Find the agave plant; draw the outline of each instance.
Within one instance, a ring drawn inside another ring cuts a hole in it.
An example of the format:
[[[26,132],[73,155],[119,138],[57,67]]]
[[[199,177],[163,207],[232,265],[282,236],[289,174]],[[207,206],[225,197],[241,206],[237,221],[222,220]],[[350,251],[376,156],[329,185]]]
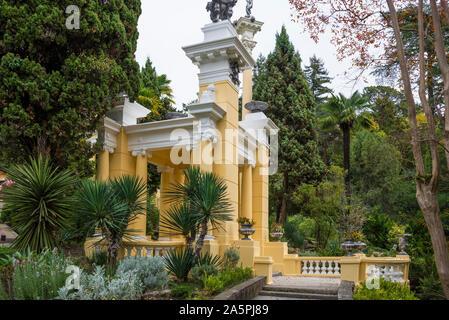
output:
[[[13,247],[19,251],[29,249],[39,252],[46,248],[53,249],[59,244],[57,234],[59,230],[63,229],[67,226],[69,213],[73,207],[73,187],[78,180],[70,170],[61,170],[52,166],[49,159],[44,160],[41,156],[37,159],[31,158],[28,164],[20,165],[14,165],[6,170],[9,179],[13,180],[15,183],[4,189],[2,197],[12,214],[11,221],[19,236],[13,241]]]
[[[190,236],[199,234],[194,251],[194,255],[198,257],[203,247],[205,237],[209,230],[209,224],[213,229],[222,228],[224,222],[232,220],[231,216],[232,206],[227,196],[227,187],[224,180],[212,173],[207,173],[203,172],[197,167],[191,167],[184,171],[185,179],[184,184],[178,183],[172,184],[171,188],[163,194],[165,201],[176,207],[169,209],[164,224],[168,229],[183,235],[189,234],[188,230],[190,230]],[[188,218],[179,216],[181,214],[187,214]],[[185,242],[189,242],[187,238]],[[183,210],[183,212],[178,211]]]
[[[196,264],[196,265],[201,266],[213,266],[217,268],[218,269],[222,267],[223,263],[222,258],[221,260],[220,256],[212,255],[208,252],[202,255],[200,254],[197,259]]]
[[[78,226],[86,237],[92,235],[99,230],[108,243],[108,248],[109,266],[115,265],[121,240],[130,240],[132,236],[137,231],[128,229],[128,225],[137,218],[139,214],[144,214],[146,186],[141,179],[134,177],[123,177],[107,182],[92,181],[88,180],[81,183],[81,189],[78,195],[78,207],[76,213],[72,216],[73,226]]]
[[[187,281],[188,276],[190,271],[195,264],[196,259],[194,254],[192,250],[186,249],[176,250],[170,251],[165,258],[164,256],[165,264],[170,274],[174,276],[180,281]]]

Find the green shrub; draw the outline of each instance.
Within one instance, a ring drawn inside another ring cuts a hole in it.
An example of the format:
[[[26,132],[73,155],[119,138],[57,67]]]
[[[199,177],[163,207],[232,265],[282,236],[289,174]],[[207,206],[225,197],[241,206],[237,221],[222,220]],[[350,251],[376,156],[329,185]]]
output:
[[[389,217],[384,214],[379,214],[376,210],[365,222],[363,226],[363,234],[365,235],[366,239],[371,245],[385,249],[390,249],[392,244],[390,241],[390,232],[393,227],[393,223]]]
[[[204,264],[206,265],[201,265],[193,267],[190,273],[192,280],[196,282],[201,282],[204,275],[210,276],[211,275],[216,275],[219,273],[219,269],[215,266],[214,265],[210,265]]]
[[[69,290],[65,285],[59,289],[57,299],[66,300],[136,300],[141,298],[143,289],[143,286],[136,273],[131,271],[123,272],[117,272],[116,276],[112,278],[106,276],[103,267],[97,266],[95,270],[91,275],[81,270],[80,279],[80,290]]]
[[[211,295],[221,292],[225,285],[222,279],[219,277],[211,275],[203,275],[202,279],[203,283],[203,287],[205,291],[206,291]]]
[[[223,265],[225,268],[227,267],[231,269],[235,269],[237,267],[238,263],[240,260],[240,255],[238,251],[234,248],[231,247],[226,250],[225,251],[223,255]]]
[[[196,285],[192,283],[186,283],[182,284],[179,284],[174,287],[171,291],[171,295],[176,298],[185,299],[191,299],[198,289],[197,285]]]
[[[103,250],[97,250],[99,251],[95,251],[92,256],[87,258],[88,263],[92,265],[99,266],[104,266],[108,264],[108,255],[107,251]]]
[[[164,257],[166,266],[169,272],[174,276],[180,281],[187,281],[188,276],[191,270],[195,264],[195,256],[191,250],[187,250],[181,249],[183,250],[176,250],[170,251],[168,255]]]
[[[58,244],[57,234],[59,230],[64,229],[68,226],[67,220],[74,203],[72,194],[73,187],[76,183],[77,179],[70,170],[65,170],[61,171],[51,165],[49,159],[44,160],[41,156],[37,159],[31,159],[28,163],[21,165],[13,165],[7,170],[8,178],[16,182],[4,190],[2,197],[9,210],[13,211],[11,221],[18,233],[18,237],[14,240],[13,245],[16,249],[21,250],[29,249],[39,252],[46,248],[51,249],[55,248]]]
[[[366,282],[362,282],[355,290],[354,295],[354,300],[419,300],[411,290],[407,287],[409,286],[399,283],[397,283],[386,280],[384,278],[380,278],[379,285],[379,289],[368,289]]]
[[[284,225],[284,236],[287,240],[290,246],[294,248],[300,249],[304,248],[305,243],[305,239],[304,237],[299,231],[295,225],[291,222],[286,222]]]
[[[17,259],[14,266],[13,280],[8,283],[9,298],[19,300],[45,300],[54,299],[58,294],[58,290],[65,285],[68,276],[65,272],[66,268],[73,263],[70,259],[64,259],[62,253],[53,252],[45,249],[40,255],[31,253],[22,256],[23,260]]]
[[[9,265],[10,264],[9,257],[10,257],[17,251],[12,248],[8,247],[0,247],[0,267]]]
[[[149,289],[152,290],[157,289],[161,289],[165,288],[168,284],[169,280],[169,273],[165,270],[165,266],[163,258],[157,257],[145,258],[147,257],[129,257],[121,261],[117,269],[117,273],[134,272],[142,283],[145,289]]]
[[[319,255],[321,256],[328,257],[338,257],[343,256],[345,255],[345,251],[341,248],[341,246],[340,242],[332,240],[329,240],[329,241],[326,248],[322,249],[318,248],[317,250]]]

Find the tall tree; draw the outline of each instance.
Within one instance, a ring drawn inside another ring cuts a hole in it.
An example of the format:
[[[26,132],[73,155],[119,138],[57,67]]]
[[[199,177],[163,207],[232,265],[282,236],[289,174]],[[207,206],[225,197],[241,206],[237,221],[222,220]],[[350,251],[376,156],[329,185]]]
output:
[[[425,64],[425,35],[423,11],[423,0],[419,0],[418,19],[420,45],[419,62],[420,70],[419,75],[420,81],[419,96],[425,113],[428,139],[425,139],[430,148],[431,164],[427,170],[424,164],[422,148],[422,140],[419,134],[416,107],[412,86],[410,64],[406,57],[402,31],[397,12],[408,6],[416,5],[416,1],[406,0],[397,1],[363,0],[355,2],[346,0],[313,2],[305,0],[289,0],[297,11],[298,20],[302,21],[314,39],[318,40],[319,35],[327,25],[332,25],[333,38],[337,46],[340,58],[349,56],[354,58],[355,65],[366,68],[381,60],[377,55],[381,51],[391,45],[396,46],[403,87],[407,103],[410,128],[411,144],[416,172],[416,197],[425,219],[432,241],[437,269],[447,299],[449,299],[449,258],[447,242],[442,224],[437,194],[440,170],[438,147],[433,113],[427,100],[424,68]],[[394,36],[389,37],[392,31]]]
[[[165,120],[166,113],[177,110],[173,107],[174,102],[173,99],[173,92],[170,86],[171,82],[165,74],[159,75],[156,71],[156,69],[148,57],[145,66],[142,68],[141,73],[142,83],[139,95],[138,102],[150,110],[152,111],[144,121],[154,121]]]
[[[284,25],[281,32],[276,35],[276,43],[275,50],[269,54],[266,60],[257,71],[254,81],[254,99],[268,102],[270,107],[266,112],[267,116],[271,118],[279,128],[279,172],[282,176],[282,199],[279,219],[281,223],[285,223],[287,216],[287,205],[291,200],[292,194],[301,183],[314,183],[319,182],[325,170],[324,165],[319,156],[317,145],[315,111],[315,103],[306,79],[301,68],[301,59],[290,40]]]
[[[126,92],[132,100],[137,98],[139,87],[139,66],[134,60],[138,37],[137,24],[141,11],[141,0],[130,0],[100,1],[96,0],[30,1],[2,0],[0,6],[0,98],[0,157],[8,164],[25,162],[30,154],[40,154],[51,157],[60,168],[74,168],[79,175],[90,176],[94,173],[95,164],[89,161],[96,153],[95,147],[87,141],[95,132],[101,119],[111,107],[116,96],[122,92]],[[70,5],[76,5],[79,9],[79,29],[68,28],[73,17],[76,21],[77,14],[71,17],[65,12]]]
[[[334,91],[326,86],[326,85],[331,83],[332,78],[329,76],[329,72],[325,68],[323,60],[313,55],[310,59],[310,64],[305,68],[304,72],[307,79],[310,87],[314,96],[315,101],[318,109],[321,104],[325,102],[329,94]]]
[[[332,96],[323,107],[323,116],[321,120],[321,126],[323,130],[330,129],[339,128],[343,135],[344,168],[345,170],[345,187],[347,200],[349,204],[351,198],[350,183],[350,148],[351,130],[354,126],[367,127],[371,127],[371,120],[370,115],[365,111],[368,106],[368,99],[356,91],[349,99],[340,93],[339,96]]]

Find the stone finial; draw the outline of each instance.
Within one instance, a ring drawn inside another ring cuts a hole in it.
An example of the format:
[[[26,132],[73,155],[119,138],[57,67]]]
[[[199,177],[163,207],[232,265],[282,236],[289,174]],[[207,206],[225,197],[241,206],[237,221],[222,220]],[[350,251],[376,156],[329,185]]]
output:
[[[268,103],[260,101],[251,101],[245,105],[245,108],[251,112],[252,113],[264,112],[268,107]]]
[[[210,84],[204,92],[202,93],[201,98],[201,103],[207,103],[216,102],[216,89],[214,85],[215,84]]]

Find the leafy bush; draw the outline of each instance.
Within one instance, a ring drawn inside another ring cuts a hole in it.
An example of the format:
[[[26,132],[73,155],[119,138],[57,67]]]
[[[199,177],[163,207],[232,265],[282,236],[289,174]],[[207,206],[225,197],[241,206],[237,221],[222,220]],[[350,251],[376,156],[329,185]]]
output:
[[[183,250],[176,250],[170,251],[168,255],[164,257],[166,266],[170,273],[174,276],[180,281],[186,281],[188,277],[189,273],[195,264],[195,256],[191,250],[187,250],[181,249]]]
[[[107,251],[103,250],[95,250],[92,256],[87,258],[88,263],[93,265],[100,266],[104,266],[108,264],[108,255]]]
[[[145,258],[147,257],[129,257],[121,261],[117,269],[117,273],[134,272],[142,283],[146,289],[161,289],[165,288],[168,284],[169,280],[169,273],[165,270],[165,266],[163,258],[157,257]]]
[[[65,286],[60,288],[57,299],[66,300],[135,300],[141,297],[143,289],[143,285],[138,278],[136,273],[131,271],[123,272],[117,272],[116,276],[111,279],[106,276],[103,267],[97,266],[95,270],[91,275],[82,270],[80,276],[80,290],[70,290]]]
[[[66,268],[73,263],[70,259],[64,259],[62,253],[53,252],[45,249],[41,254],[28,253],[27,255],[22,255],[23,259],[14,258],[15,261],[13,279],[8,284],[9,299],[24,300],[46,300],[53,299],[58,295],[58,291],[65,283],[68,276],[65,272]]]
[[[176,298],[187,299],[191,299],[192,297],[198,289],[197,285],[196,285],[192,283],[182,283],[184,284],[179,284],[174,287],[171,291],[171,295]]]
[[[8,257],[10,257],[17,251],[12,248],[8,247],[0,247],[0,267],[5,266],[10,264],[9,261]]]
[[[218,293],[224,288],[224,284],[223,280],[219,277],[211,275],[203,275],[202,279],[203,283],[204,290],[205,290],[211,295]]]
[[[369,289],[366,284],[366,282],[362,282],[355,290],[354,295],[354,300],[419,300],[412,291],[411,292],[407,285],[402,284],[393,282],[380,278],[379,285],[379,289]]]
[[[341,245],[339,241],[329,240],[329,241],[326,248],[322,249],[318,248],[318,253],[320,256],[329,257],[338,257],[343,256],[345,255],[345,251],[341,248]]]
[[[287,240],[290,246],[294,248],[300,249],[304,248],[305,243],[305,239],[294,224],[291,222],[286,222],[284,225],[284,236]]]
[[[392,244],[390,241],[390,233],[393,227],[393,223],[389,217],[384,214],[379,214],[376,210],[365,222],[363,226],[363,234],[365,235],[366,239],[371,245],[385,249],[390,249]]]
[[[202,281],[202,278],[204,275],[208,276],[212,275],[216,275],[219,273],[219,269],[214,265],[203,264],[205,265],[200,265],[193,267],[190,273],[191,277],[193,281],[198,282]]]
[[[231,269],[231,270],[236,268],[238,263],[240,260],[240,255],[238,251],[234,248],[231,247],[226,250],[225,251],[223,255],[223,259],[222,259],[224,267],[227,267]]]

